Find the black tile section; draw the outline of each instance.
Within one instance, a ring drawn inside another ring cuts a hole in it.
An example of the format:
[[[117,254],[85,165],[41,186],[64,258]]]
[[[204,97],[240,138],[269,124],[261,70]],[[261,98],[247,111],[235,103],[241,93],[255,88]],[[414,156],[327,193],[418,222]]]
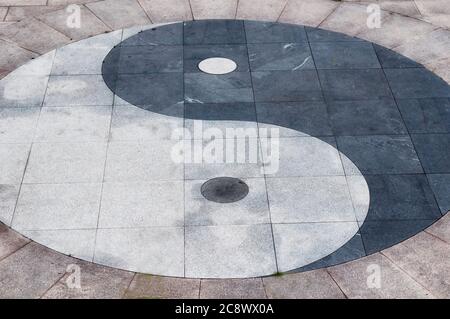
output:
[[[213,75],[202,73],[186,73],[184,77],[185,89],[185,99],[187,102],[208,103],[221,103],[244,102],[253,102],[253,96],[251,82],[250,73],[246,72],[234,72],[224,75]]]
[[[291,70],[292,71],[304,69],[315,69],[314,64],[308,43],[268,43],[264,44],[248,44],[248,48],[251,71]]]
[[[450,97],[450,86],[443,80],[427,70],[423,68],[410,68],[408,69],[385,69],[386,76],[396,98],[422,98],[445,97]]]
[[[332,135],[331,127],[330,127],[325,102],[320,102],[309,101],[305,102],[287,102],[257,103],[256,106],[257,116],[258,122],[263,123],[272,124],[292,129],[313,136],[327,136]]]
[[[450,174],[429,174],[427,176],[431,187],[434,193],[442,214],[445,214],[450,211]]]
[[[385,68],[418,68],[423,67],[418,63],[413,61],[391,50],[375,44],[373,44],[377,55],[382,67]]]
[[[139,74],[162,72],[183,72],[183,46],[173,46],[159,45],[157,46],[130,46],[121,48],[118,72],[120,73]]]
[[[209,120],[214,121],[220,120],[239,121],[243,121],[256,122],[256,116],[255,107],[253,103],[224,103],[216,104],[194,103],[185,103],[185,119],[199,119],[207,121]]]
[[[306,266],[296,270],[297,271],[307,271],[322,268],[329,267],[360,258],[366,256],[365,249],[363,243],[361,234],[358,233],[352,238],[343,246],[331,254],[321,259]]]
[[[391,98],[386,98],[378,100],[346,101],[336,101],[328,103],[328,110],[333,129],[334,135],[384,135],[407,134],[406,128],[401,117],[394,100]]]
[[[363,42],[319,42],[315,43],[311,43],[311,47],[315,63],[318,69],[360,69],[381,68],[375,51],[371,43]]]
[[[283,24],[278,23],[266,22],[249,21],[245,21],[245,30],[248,43],[277,43],[281,42],[290,43],[307,42],[307,39],[305,29],[303,26]]]
[[[446,98],[433,98],[429,99],[398,99],[397,103],[406,125],[410,133],[450,133],[450,99]]]
[[[324,95],[327,100],[366,100],[383,98],[392,96],[389,86],[381,69],[366,69],[364,70],[318,70],[320,79],[322,86]]]
[[[180,23],[175,23],[153,28],[139,32],[138,34],[130,37],[124,40],[121,44],[123,46],[150,45],[183,45],[183,25]]]
[[[442,217],[425,174],[413,174],[411,175],[375,175],[365,176],[371,195],[369,212],[365,221],[394,220],[421,220],[436,219]]]
[[[450,134],[412,134],[411,136],[417,151],[418,155],[426,173],[450,173]]]
[[[194,21],[184,22],[184,45],[201,44],[245,44],[246,40],[243,21],[235,20],[202,20],[198,21]]]
[[[184,47],[184,71],[189,73],[198,72],[203,72],[198,69],[198,65],[202,60],[213,57],[218,57],[227,58],[233,60],[237,65],[236,72],[248,72],[249,70],[248,54],[246,45],[224,45],[218,44],[216,45],[190,45]]]
[[[371,254],[390,247],[412,236],[425,229],[436,221],[435,219],[431,220],[414,220],[392,221],[381,221],[365,222],[360,229],[363,239],[363,241],[367,254]]]
[[[278,102],[287,101],[298,101],[319,100],[323,99],[321,90],[316,71],[312,70],[301,70],[297,71],[275,71],[253,72],[252,75],[253,85],[255,97],[255,101],[260,102],[270,102],[274,101]]]
[[[338,149],[350,159],[358,168],[364,174],[404,174],[423,173],[420,163],[409,136],[399,136],[376,135],[372,136],[345,136],[337,137]],[[344,168],[347,168],[344,162]]]
[[[314,42],[338,42],[345,41],[343,42],[363,41],[363,40],[340,33],[335,32],[317,28],[305,27],[309,41],[309,42],[313,43]]]

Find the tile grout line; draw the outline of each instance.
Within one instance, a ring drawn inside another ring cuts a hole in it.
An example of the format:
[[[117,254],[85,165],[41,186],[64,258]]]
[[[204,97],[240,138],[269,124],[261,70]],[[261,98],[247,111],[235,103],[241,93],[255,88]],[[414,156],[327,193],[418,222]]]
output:
[[[279,14],[275,20],[275,22],[279,22],[279,21],[281,17],[284,13],[288,5],[288,3],[292,0],[286,0],[286,1],[283,6],[282,9]]]
[[[122,294],[121,299],[125,299],[127,296],[130,290],[131,285],[135,279],[138,274],[137,272],[133,272],[133,276],[132,274],[131,279],[126,288],[124,291],[123,296]]]
[[[149,20],[150,22],[150,24],[154,24],[149,14],[145,9],[141,2],[141,0],[136,0],[139,6],[142,10]]]
[[[183,274],[186,278],[186,156],[184,151],[183,156],[184,157],[183,164]],[[186,124],[186,118],[185,91],[185,80],[184,59],[185,51],[184,44],[184,40],[185,24],[186,23],[182,22],[182,31],[181,29],[182,36],[182,62],[183,76],[182,87],[183,87],[182,91],[183,97],[182,95],[183,101],[183,144],[186,144],[184,137],[185,130]]]
[[[67,272],[68,271],[64,271],[62,275],[57,279],[57,281],[50,285],[37,299],[41,299],[54,287],[66,276]],[[45,246],[44,246],[44,247],[48,248]]]
[[[343,289],[338,283],[334,277],[332,275],[329,270],[329,267],[324,268],[325,271],[334,283],[339,290],[340,290],[343,295],[345,299],[349,299],[349,298],[346,293],[345,293]]]
[[[19,251],[27,246],[33,242],[33,241],[27,238],[25,239],[28,241],[15,250],[9,253],[1,258],[0,259],[0,264],[5,260]]]

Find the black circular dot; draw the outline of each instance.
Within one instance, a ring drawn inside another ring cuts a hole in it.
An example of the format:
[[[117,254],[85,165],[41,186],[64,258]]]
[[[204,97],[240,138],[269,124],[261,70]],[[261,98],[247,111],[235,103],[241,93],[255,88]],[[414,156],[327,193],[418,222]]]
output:
[[[241,180],[237,178],[227,177],[219,177],[208,180],[204,183],[201,188],[201,194],[207,199],[214,202],[223,203],[229,203],[236,202],[246,197],[249,192],[249,188],[247,184]]]

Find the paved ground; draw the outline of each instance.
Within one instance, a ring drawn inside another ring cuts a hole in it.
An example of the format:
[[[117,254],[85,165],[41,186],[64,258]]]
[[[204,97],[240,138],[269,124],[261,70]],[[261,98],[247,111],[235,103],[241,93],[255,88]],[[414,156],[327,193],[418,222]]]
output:
[[[362,297],[448,297],[450,293],[448,278],[449,268],[449,222],[448,215],[425,231],[396,246],[362,259],[342,265],[316,271],[255,279],[231,280],[204,280],[167,278],[128,273],[78,261],[51,251],[27,240],[3,226],[0,235],[0,261],[1,295],[5,297],[132,297],[136,298],[181,297],[341,297],[355,298]],[[15,19],[11,12],[35,15],[37,18],[26,18],[17,23],[3,23],[0,35],[3,42],[0,51],[0,67],[5,74],[32,58],[49,51],[74,39],[82,39],[98,33],[129,26],[131,21],[137,24],[198,18],[233,17],[284,21],[322,27],[358,36],[393,49],[425,65],[448,81],[449,47],[448,15],[442,14],[448,5],[442,1],[385,1],[381,4],[387,9],[401,14],[385,12],[383,16],[384,26],[381,30],[366,30],[365,25],[365,6],[353,3],[340,4],[333,1],[264,1],[258,13],[254,12],[251,4],[241,0],[238,7],[233,0],[220,8],[206,1],[164,1],[102,1],[88,4],[81,10],[86,18],[86,27],[79,29],[68,29],[61,17],[61,7],[48,8],[46,1],[32,1],[35,6],[20,9],[13,7],[0,11],[0,19],[4,15],[6,20]],[[66,266],[74,263],[81,265],[82,289],[68,289],[66,283]],[[368,288],[367,282],[372,270],[377,272],[377,264],[381,271],[381,288]],[[0,1],[1,5],[24,5],[19,1]],[[48,5],[66,4],[66,1],[49,1]],[[127,6],[127,15],[121,7]],[[435,14],[438,7],[440,14]]]

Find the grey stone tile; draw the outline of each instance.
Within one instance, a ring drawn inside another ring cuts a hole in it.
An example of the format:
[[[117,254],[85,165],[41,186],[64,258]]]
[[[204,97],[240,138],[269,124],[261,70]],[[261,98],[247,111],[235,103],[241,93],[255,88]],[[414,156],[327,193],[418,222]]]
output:
[[[343,158],[343,163],[346,174],[349,175],[359,174],[358,172],[354,172],[354,168],[349,167],[350,161],[364,174],[382,174],[423,173],[422,167],[415,151],[413,145],[409,136],[401,135],[396,136],[380,135],[374,135],[372,136],[342,136],[337,138],[338,148],[347,158]]]
[[[15,69],[19,66],[25,63],[38,56],[39,55],[28,50],[24,49],[17,45],[8,41],[0,40],[0,68],[4,70],[11,71]]]
[[[183,226],[184,222],[184,181],[165,182],[159,181],[158,182],[122,183],[105,183],[103,187],[102,201],[99,220],[99,228],[147,227],[160,226]]]
[[[358,101],[335,101],[328,103],[328,109],[330,120],[332,124],[334,134],[339,135],[371,135],[384,134],[389,135],[402,134],[406,134],[407,130],[394,100],[390,98],[384,98],[386,99]]]
[[[351,196],[356,218],[359,223],[365,220],[369,211],[371,198],[371,194],[367,182],[366,178],[362,175],[348,175],[346,176],[348,188]],[[340,155],[343,156],[343,154]]]
[[[429,220],[400,220],[366,221],[360,229],[366,251],[368,255],[377,252],[395,245],[416,234],[421,232],[433,223],[435,219]]]
[[[335,251],[342,246],[358,232],[358,226],[356,222],[333,222],[331,223],[311,223],[289,224],[274,224],[273,229],[278,269],[281,272],[292,270],[309,264],[326,256]]]
[[[24,184],[22,186],[12,224],[15,229],[26,230],[48,230],[71,229],[96,228],[100,201],[101,188],[101,184],[36,184],[30,185]],[[57,243],[62,239],[58,239],[54,243],[61,245],[63,244]]]
[[[203,197],[201,193],[201,187],[206,180],[194,180],[185,182],[185,224],[189,226],[227,225],[247,225],[269,223],[270,221],[265,182],[263,178],[257,179],[242,179],[249,186],[249,194],[244,198],[237,202],[231,203],[218,203],[210,201]]]
[[[384,251],[383,253],[399,267],[426,289],[430,291],[436,298],[449,298],[450,294],[450,279],[445,275],[447,270],[450,266],[448,255],[450,252],[450,246],[437,238],[423,232],[398,245]]]
[[[256,102],[263,102],[306,101],[315,101],[323,99],[319,81],[315,70],[301,70],[299,71],[275,71],[253,72],[252,76],[255,99]]]
[[[271,22],[249,21],[244,21],[247,43],[270,43],[279,42],[290,43],[307,42],[306,34],[304,26],[297,26],[277,23]]]
[[[385,68],[417,68],[422,66],[418,63],[409,59],[404,56],[384,47],[374,44],[373,45],[375,50],[382,67]]]
[[[162,298],[172,299],[176,298],[183,299],[194,299],[198,298],[200,290],[200,279],[175,278],[155,276],[142,274],[136,274],[132,282],[125,295],[125,298],[136,299],[164,299]]]
[[[103,180],[103,172],[105,163],[106,149],[106,143],[90,143],[35,143],[32,148],[24,179],[24,183],[55,183],[100,182]]]
[[[450,155],[450,134],[412,134],[411,136],[418,155],[426,173],[450,173],[450,161],[448,160]]]
[[[95,243],[96,229],[74,229],[52,230],[34,230],[30,231],[24,230],[21,231],[24,235],[36,242],[61,253],[88,261],[92,261],[93,257]],[[51,217],[47,216],[41,219],[49,221],[50,218],[65,218],[66,217],[53,215]],[[94,220],[97,218],[98,210],[98,206],[97,209],[96,214],[92,214]],[[90,223],[91,227],[95,227],[95,223]],[[78,223],[75,227],[81,226]],[[39,213],[39,208],[36,209]],[[84,197],[83,200],[87,200]]]
[[[101,75],[77,75],[73,76],[52,76],[49,81],[44,103],[44,106],[99,106],[97,105],[111,106],[113,102],[113,94],[106,85]]]
[[[249,20],[276,21],[282,12],[288,0],[259,0],[257,10],[255,10],[255,3],[250,0],[239,0],[236,15],[237,19]]]
[[[332,277],[346,296],[353,299],[363,299],[373,298],[382,299],[389,298],[406,299],[413,298],[417,299],[430,298],[434,298],[431,294],[401,269],[394,264],[387,258],[380,254],[374,254],[374,255],[352,262],[330,268],[329,271]],[[375,271],[380,274],[380,283],[379,287],[375,286],[376,282],[372,281],[374,277],[367,277],[370,275],[376,275]]]
[[[365,176],[371,192],[371,200],[370,211],[366,220],[400,220],[423,219],[436,219],[441,217],[440,213],[435,201],[433,193],[424,174],[418,175],[371,175]]]
[[[30,150],[30,144],[0,144],[0,161],[2,164],[0,167],[0,184],[20,184],[24,173]]]
[[[429,99],[398,99],[397,103],[409,132],[412,133],[450,133],[450,99],[444,98],[433,98]]]
[[[258,124],[259,129],[263,128],[270,129],[274,128],[279,130],[279,137],[304,136],[310,135],[313,136],[328,136],[332,134],[327,112],[326,104],[322,102],[307,101],[305,102],[292,102],[258,103],[256,105]]]
[[[183,68],[183,47],[175,45],[141,45],[137,46],[125,46],[120,49],[120,57],[118,71],[119,73],[134,74],[140,74],[166,72],[182,72]]]
[[[185,100],[201,103],[224,103],[247,102],[253,102],[253,96],[250,72],[235,72],[223,75],[215,75],[199,73],[186,73],[184,78],[185,88]]]
[[[317,270],[315,271],[263,278],[264,285],[267,293],[267,297],[271,299],[315,299],[319,298],[334,299],[343,299],[345,296],[328,273],[324,270]]]
[[[425,230],[428,233],[444,241],[445,242],[450,244],[450,240],[449,223],[450,214],[446,213],[442,218],[437,221],[432,225]]]
[[[365,100],[386,98],[392,96],[387,82],[382,70],[374,69],[364,69],[360,70],[319,70],[319,75],[323,90],[323,94],[327,100]]]
[[[67,273],[63,278],[46,292],[42,298],[45,299],[117,299],[123,296],[133,277],[133,273],[128,272],[101,266],[85,262],[77,261],[77,266],[80,266],[81,278],[81,288],[69,288],[68,283],[71,279],[70,277],[71,273]]]
[[[352,203],[345,176],[329,176],[325,177],[280,178],[267,178],[267,189],[270,207],[271,219],[273,223],[297,223],[320,222],[356,221]]]
[[[313,55],[315,64],[318,69],[360,69],[379,68],[381,67],[374,49],[371,43],[354,41],[356,42],[347,42],[315,42],[311,43],[311,48]]]
[[[201,285],[200,298],[203,299],[265,299],[266,297],[265,291],[262,279],[258,278],[248,278],[246,279],[208,279],[202,280]]]
[[[335,32],[328,30],[318,28],[306,27],[305,28],[307,34],[309,42],[313,43],[318,42],[357,42],[362,41],[361,39],[347,35],[343,33]]]
[[[204,21],[186,22],[184,24],[184,44],[188,45],[197,44],[242,44],[246,43],[244,27],[243,21],[223,20],[202,20]]]
[[[181,227],[153,227],[147,228],[99,229],[97,234],[97,238],[94,262],[117,268],[152,274],[161,274],[172,276],[180,277],[184,276],[184,229]],[[154,244],[148,245],[149,241]]]
[[[317,26],[323,22],[340,4],[333,1],[324,1],[304,0],[300,1],[296,0],[287,1],[286,7],[280,15],[278,19],[279,22],[312,26]]]
[[[165,139],[178,139],[173,133],[175,131],[183,128],[184,123],[182,106],[177,108],[167,108],[163,109],[163,113],[173,113],[173,115],[167,115],[156,112],[149,111],[132,105],[122,105],[114,107],[111,128],[111,141],[143,141]]]
[[[342,164],[333,138],[324,137],[320,139],[312,137],[288,137],[290,138],[269,139],[261,138],[261,144],[265,167],[272,165],[276,168],[275,165],[280,165],[277,171],[266,172],[266,176],[271,177],[287,177],[344,175]],[[271,154],[272,158],[266,155]]]
[[[270,225],[235,226],[218,226],[186,227],[186,276],[191,277],[214,278],[227,278],[250,277],[271,274],[277,272],[276,268],[274,250]]]
[[[49,76],[35,75],[15,75],[15,73],[11,73],[0,82],[0,107],[40,107],[42,104],[49,79]]]
[[[35,141],[42,142],[102,142],[107,140],[109,134],[109,130],[111,119],[111,111],[112,107],[107,106],[103,107],[45,107],[41,110],[35,136]]]
[[[87,7],[108,26],[113,30],[135,25],[144,25],[151,22],[140,5],[137,0],[123,0],[119,2],[111,0],[105,0],[103,1],[99,1],[86,4]]]
[[[247,46],[244,44],[228,45],[230,44],[215,44],[213,45],[190,45],[184,46],[184,71],[192,73],[197,72],[203,72],[198,69],[198,65],[202,60],[213,57],[221,57],[233,60],[237,65],[236,72],[249,72],[249,62]]]
[[[450,174],[428,174],[427,177],[441,211],[442,214],[445,214],[450,211]]]
[[[307,271],[333,266],[364,257],[366,255],[364,246],[361,235],[358,233],[341,247],[329,255],[308,265],[301,268],[300,267],[301,271]]]
[[[305,42],[303,43],[268,43],[248,44],[249,61],[252,71],[261,71],[284,70],[297,71],[295,70],[313,69],[315,68],[310,49],[308,44]]]
[[[123,100],[133,105],[144,106],[150,111],[154,108],[159,109],[175,105],[183,101],[183,73],[169,73],[137,74],[119,74],[117,81],[117,87],[116,94]],[[122,102],[116,98],[115,105],[128,104],[123,102]]]
[[[183,180],[183,164],[175,162],[172,157],[172,150],[177,143],[174,141],[150,140],[144,143],[132,142],[115,142],[109,144],[105,173],[105,181],[110,182],[139,182],[162,180]]]
[[[39,298],[59,280],[65,274],[67,265],[75,263],[75,259],[54,252],[42,246],[35,243],[31,243],[0,263],[0,296],[5,299],[18,298]]]
[[[46,76],[50,75],[52,67],[56,53],[56,50],[53,50],[40,56],[19,67],[18,69],[14,70],[14,76]]]
[[[140,3],[149,16],[153,23],[164,22],[183,21],[192,20],[192,14],[190,6],[190,2],[187,0],[142,0],[138,3]]]
[[[450,97],[450,86],[443,80],[426,69],[422,68],[410,68],[406,69],[386,69],[384,70],[392,90],[396,98],[422,98],[445,97]]]
[[[13,6],[9,7],[8,13],[6,17],[5,16],[5,21],[12,22],[19,21],[32,16],[39,16],[49,12],[52,12],[64,8],[60,5],[47,5],[43,5],[17,6]],[[21,1],[25,3],[27,1]]]
[[[24,143],[31,142],[33,139],[40,109],[35,107],[29,108],[0,108],[0,143]]]
[[[5,224],[10,225],[19,192],[19,185],[0,184],[0,222]]]
[[[0,261],[20,249],[28,243],[30,241],[18,233],[12,230],[6,226],[0,223]]]
[[[212,2],[208,0],[191,0],[189,1],[192,11],[195,20],[208,19],[227,19],[234,19],[236,14],[238,0],[229,0],[218,2]]]
[[[102,74],[102,62],[113,47],[121,41],[121,30],[101,35],[61,47],[57,49],[52,69],[52,75],[98,75]]]
[[[172,24],[166,24],[159,26],[152,26],[139,31],[135,34],[131,36],[129,34],[133,28],[127,29],[123,31],[123,36],[124,40],[121,44],[122,47],[128,46],[145,45],[183,45],[183,23],[174,23]]]

